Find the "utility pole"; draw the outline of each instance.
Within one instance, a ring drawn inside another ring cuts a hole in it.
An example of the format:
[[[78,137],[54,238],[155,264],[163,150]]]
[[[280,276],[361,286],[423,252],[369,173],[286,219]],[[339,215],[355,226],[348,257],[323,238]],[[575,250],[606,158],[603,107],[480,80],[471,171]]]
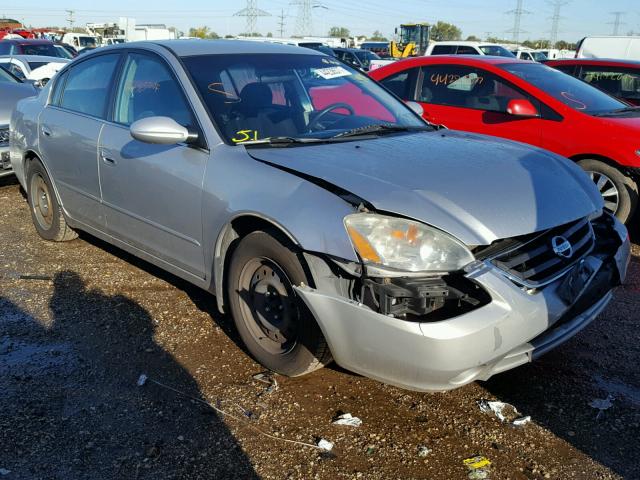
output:
[[[284,38],[285,15],[284,9],[282,9],[279,18],[278,25],[280,34],[280,38]]]
[[[245,8],[235,13],[234,16],[242,16],[246,17],[246,35],[252,35],[256,32],[257,18],[260,16],[269,16],[271,15],[267,12],[259,9],[257,5],[257,0],[247,0]]]
[[[614,12],[610,12],[615,18],[613,22],[609,22],[609,24],[613,25],[613,30],[612,35],[615,36],[619,35],[619,31],[620,27],[621,26],[625,24],[626,23],[621,21],[623,16],[626,12],[618,11]]]
[[[73,10],[64,10],[66,11],[68,15],[66,20],[69,24],[69,29],[71,30],[73,29],[74,21],[74,17],[75,11]]]
[[[296,25],[296,34],[303,37],[312,35],[313,30],[312,9],[319,8],[327,9],[326,6],[313,0],[296,0],[290,4],[298,6],[298,13]]]
[[[520,35],[521,33],[525,33],[525,31],[521,29],[521,21],[522,15],[532,13],[523,9],[523,0],[517,0],[517,4],[515,9],[507,12],[506,13],[514,16],[514,25],[512,29],[507,31],[507,33],[512,33],[512,38],[515,43],[519,45]]]
[[[560,20],[563,18],[560,13],[562,7],[567,5],[571,2],[567,0],[554,0],[548,3],[554,7],[554,12],[551,18],[552,22],[550,37],[551,48],[555,48],[555,46],[558,41],[558,37]]]

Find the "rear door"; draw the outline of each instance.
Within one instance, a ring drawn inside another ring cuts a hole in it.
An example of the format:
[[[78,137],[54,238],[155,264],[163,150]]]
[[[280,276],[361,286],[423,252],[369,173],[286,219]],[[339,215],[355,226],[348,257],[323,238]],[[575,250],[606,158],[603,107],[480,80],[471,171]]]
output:
[[[160,56],[144,52],[132,52],[127,55],[117,84],[112,119],[103,129],[99,147],[99,170],[108,231],[116,237],[183,270],[204,278],[204,260],[202,244],[202,184],[209,155],[205,144],[191,146],[186,144],[162,145],[143,143],[132,138],[129,127],[136,120],[156,116],[168,117],[202,136],[192,109],[182,87],[171,68]]]
[[[113,83],[120,59],[120,53],[111,53],[96,56],[80,62],[67,70],[55,81],[52,101],[45,107],[40,116],[39,134],[40,152],[53,177],[66,212],[73,218],[93,227],[103,230],[105,224],[101,203],[101,194],[98,173],[97,144],[106,116]]]
[[[442,64],[421,67],[414,99],[423,106],[426,120],[436,124],[443,124],[449,128],[497,136],[536,145],[540,144],[543,120],[536,118],[523,118],[507,114],[507,105],[511,99],[529,99],[539,110],[539,102],[513,85],[490,72],[476,67]]]

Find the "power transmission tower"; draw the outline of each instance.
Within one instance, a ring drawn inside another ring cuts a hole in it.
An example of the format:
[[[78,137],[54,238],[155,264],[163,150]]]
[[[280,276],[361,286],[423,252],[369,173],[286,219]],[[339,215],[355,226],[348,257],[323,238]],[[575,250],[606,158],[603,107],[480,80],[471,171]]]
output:
[[[284,38],[285,15],[284,9],[282,9],[279,18],[278,25],[280,34],[280,38]]]
[[[74,19],[75,10],[64,10],[66,11],[68,15],[66,20],[69,24],[69,28],[70,30],[73,29]]]
[[[615,12],[611,12],[611,14],[615,16],[615,18],[613,22],[611,22],[607,23],[613,25],[613,30],[612,35],[616,36],[620,34],[619,33],[620,26],[625,25],[625,22],[622,22],[622,19],[623,15],[627,12],[617,11]]]
[[[560,20],[563,18],[560,14],[561,8],[569,4],[571,2],[568,0],[556,0],[549,2],[554,8],[554,12],[551,18],[552,22],[550,37],[551,48],[555,48],[558,38]]]
[[[298,5],[298,15],[296,25],[296,34],[300,36],[308,36],[312,35],[313,28],[312,9],[319,8],[327,9],[326,6],[313,0],[297,0],[291,3],[291,5]]]
[[[242,16],[246,17],[246,35],[252,35],[256,32],[257,18],[260,16],[271,16],[268,12],[259,9],[257,5],[257,0],[247,0],[245,8],[235,13],[234,16]]]
[[[513,40],[517,45],[519,42],[521,33],[525,33],[525,31],[521,29],[521,21],[522,15],[532,13],[523,9],[523,0],[517,0],[517,4],[515,9],[506,12],[506,13],[514,16],[514,25],[512,29],[507,31],[507,33],[512,33]]]

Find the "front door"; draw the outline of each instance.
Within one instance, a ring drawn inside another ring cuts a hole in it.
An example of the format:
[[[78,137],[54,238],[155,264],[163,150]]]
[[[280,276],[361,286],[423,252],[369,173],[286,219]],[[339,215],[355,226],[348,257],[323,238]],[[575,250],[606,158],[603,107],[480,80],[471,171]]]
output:
[[[444,125],[448,128],[501,137],[540,146],[541,140],[543,120],[538,118],[526,118],[514,116],[507,113],[507,105],[511,99],[528,99],[539,109],[539,101],[492,73],[475,67],[452,65],[429,65],[421,68],[416,91],[416,99],[423,107],[426,119],[432,123]]]
[[[108,231],[116,237],[183,270],[204,278],[204,260],[202,244],[202,183],[209,153],[201,148],[184,144],[160,145],[140,142],[131,137],[129,127],[134,121],[147,117],[160,116],[169,117],[193,131],[197,131],[197,123],[181,86],[164,60],[155,55],[144,53],[130,53],[126,58],[116,92],[112,122],[104,125],[98,150],[100,177]]]

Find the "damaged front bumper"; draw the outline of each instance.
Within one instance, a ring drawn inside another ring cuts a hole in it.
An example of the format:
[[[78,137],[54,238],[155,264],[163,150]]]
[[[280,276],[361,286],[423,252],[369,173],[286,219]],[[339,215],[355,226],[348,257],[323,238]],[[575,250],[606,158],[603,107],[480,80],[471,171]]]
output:
[[[476,380],[485,380],[493,375],[529,362],[559,345],[588,325],[605,307],[612,297],[611,289],[625,279],[630,254],[630,243],[625,227],[613,220],[611,232],[620,238],[613,252],[594,252],[584,257],[574,269],[580,268],[590,273],[575,292],[568,293],[567,283],[571,272],[538,290],[527,290],[507,278],[501,270],[488,263],[465,276],[480,286],[490,295],[490,302],[462,314],[443,320],[431,321],[409,320],[379,313],[371,307],[334,292],[329,293],[305,286],[297,287],[298,293],[309,308],[323,331],[336,362],[345,368],[392,385],[419,391],[442,391],[456,388]],[[568,295],[574,296],[568,303]]]

